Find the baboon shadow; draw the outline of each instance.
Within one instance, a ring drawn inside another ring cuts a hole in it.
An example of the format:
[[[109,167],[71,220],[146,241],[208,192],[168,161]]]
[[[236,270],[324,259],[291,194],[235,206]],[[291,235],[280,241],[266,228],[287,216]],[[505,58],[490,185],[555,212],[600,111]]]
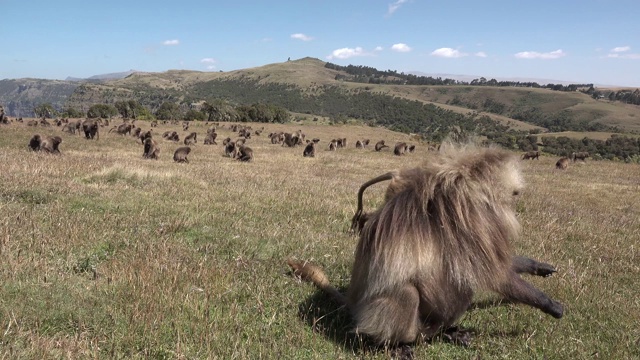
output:
[[[298,306],[298,316],[304,322],[316,333],[325,337],[348,352],[360,355],[385,351],[384,347],[377,345],[369,338],[354,332],[352,319],[345,306],[340,305],[329,295],[319,289]],[[501,298],[493,298],[474,302],[470,306],[468,310],[484,309],[512,304],[515,302]],[[516,337],[521,335],[519,331],[514,330],[508,332],[492,333],[487,335],[499,337]],[[448,341],[440,334],[430,339],[418,339],[415,344]],[[475,333],[477,329],[464,327],[464,331]],[[346,287],[337,288],[342,293],[346,293]]]

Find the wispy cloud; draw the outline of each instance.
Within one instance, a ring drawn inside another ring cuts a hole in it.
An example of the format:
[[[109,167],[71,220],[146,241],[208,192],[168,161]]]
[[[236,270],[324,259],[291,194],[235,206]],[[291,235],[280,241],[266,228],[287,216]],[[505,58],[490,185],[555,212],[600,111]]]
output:
[[[458,50],[451,48],[439,48],[432,52],[431,55],[433,56],[447,58],[458,58],[468,56],[468,54],[461,52]]]
[[[618,53],[622,52],[626,52],[630,50],[632,48],[629,46],[625,46],[621,47],[616,47],[611,50],[611,52]]]
[[[396,12],[402,5],[408,2],[408,0],[396,0],[395,2],[388,5],[388,10],[387,15],[389,15],[389,16]]]
[[[204,58],[200,60],[201,63],[206,65],[206,69],[211,70],[215,69],[217,61],[215,59],[211,58]]]
[[[354,57],[367,55],[361,47],[358,47],[354,48],[343,48],[334,50],[331,55],[327,56],[327,59],[346,59]]]
[[[477,57],[486,58],[487,56],[488,55],[484,52],[481,51],[474,54]]]
[[[180,45],[179,44],[179,40],[175,39],[171,40],[167,40],[163,42],[163,45],[170,46]]]
[[[290,36],[291,38],[300,40],[305,41],[309,41],[313,40],[313,38],[302,33],[295,33]]]
[[[410,52],[411,50],[411,48],[407,45],[403,43],[400,43],[392,45],[391,49],[398,52]]]
[[[379,51],[383,51],[383,47],[381,46],[376,46],[374,49],[374,51],[379,52]]]
[[[566,56],[566,53],[561,49],[545,53],[541,53],[533,51],[528,51],[516,53],[514,56],[520,59],[557,59]]]

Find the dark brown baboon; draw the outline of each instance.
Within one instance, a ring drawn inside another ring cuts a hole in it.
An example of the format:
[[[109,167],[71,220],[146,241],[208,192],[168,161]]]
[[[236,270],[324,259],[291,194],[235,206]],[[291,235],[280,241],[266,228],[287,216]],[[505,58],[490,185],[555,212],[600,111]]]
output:
[[[358,149],[363,149],[364,147],[363,143],[359,140],[357,140],[355,144],[355,147]]]
[[[62,138],[58,136],[53,136],[55,137],[46,137],[42,138],[40,145],[40,151],[43,151],[50,154],[60,154],[59,146],[62,141]]]
[[[335,142],[336,146],[336,148],[342,148],[343,146],[343,139],[341,138],[337,139],[333,139],[332,142]]]
[[[538,159],[539,161],[539,151],[528,151],[523,154],[522,157],[523,160],[534,159]]]
[[[338,146],[338,141],[335,139],[334,139],[329,143],[329,147],[328,150],[331,151],[336,151]]]
[[[143,158],[148,159],[153,159],[157,160],[160,150],[155,140],[152,139],[152,137],[147,137],[147,138],[143,140],[144,147],[143,154]],[[175,153],[174,155],[174,161],[175,159]]]
[[[216,141],[215,141],[217,137],[217,133],[215,132],[210,132],[212,133],[208,133],[204,141],[204,144],[207,145],[217,145]]]
[[[305,147],[303,151],[303,157],[315,157],[315,143],[313,142],[309,142]]]
[[[29,148],[33,151],[38,151],[40,150],[40,146],[42,139],[40,135],[38,134],[36,134],[30,139],[29,144]]]
[[[191,145],[195,143],[197,143],[197,134],[196,132],[192,132],[184,138],[184,144],[187,145]]]
[[[145,140],[152,137],[152,130],[150,130],[140,133],[139,138],[140,139],[142,144],[144,144]]]
[[[131,133],[132,137],[140,138],[139,137],[142,130],[140,127],[136,127],[132,129]]]
[[[588,152],[575,152],[572,154],[572,158],[574,162],[578,160],[586,161],[586,157],[587,158],[590,156]]]
[[[283,132],[279,132],[277,133],[271,133],[269,136],[272,145],[273,144],[279,144],[283,142],[284,140],[284,136],[285,136]]]
[[[4,108],[1,104],[0,106],[0,124],[9,124],[9,121],[8,117],[5,116]]]
[[[345,296],[331,285],[321,268],[312,264],[293,260],[288,261],[294,273],[330,294],[350,312],[358,332],[369,336],[378,344],[400,345],[413,343],[419,336],[430,338],[441,332],[452,341],[466,345],[472,340],[470,333],[453,326],[468,308],[476,291],[491,290],[510,300],[535,307],[556,318],[562,318],[563,306],[521,278],[519,273],[547,276],[556,271],[551,265],[512,255],[510,240],[518,239],[519,227],[513,204],[513,196],[520,192],[522,184],[517,158],[507,151],[467,146],[461,148],[451,145],[419,167],[386,174],[371,180],[367,184],[388,180],[393,180],[387,189],[384,203],[364,224],[355,253],[350,285]]]
[[[82,124],[82,128],[85,135],[86,139],[94,139],[99,140],[99,126],[98,122],[94,119],[86,119]]]
[[[385,143],[384,140],[380,140],[380,141],[376,143],[375,147],[375,151],[381,151],[383,148],[388,147]]]
[[[405,153],[407,149],[407,144],[403,142],[399,142],[401,143],[396,143],[396,145],[394,147],[394,155],[400,156],[405,154]]]
[[[231,141],[227,142],[224,149],[225,155],[226,156],[234,158],[236,157],[237,149],[235,142]]]
[[[561,157],[556,163],[556,169],[565,170],[567,169],[570,161],[568,157]]]
[[[187,163],[189,162],[187,158],[187,157],[191,151],[191,148],[187,146],[183,146],[185,147],[181,147],[177,148],[174,154],[173,158],[175,162],[182,163]]]
[[[370,142],[370,139],[366,139],[362,141],[364,142],[363,143],[364,147],[368,146]]]
[[[408,147],[408,151],[411,153],[413,153],[415,151],[416,147],[415,145],[411,145]]]
[[[240,145],[239,147],[236,155],[236,159],[245,162],[249,162],[253,160],[253,150],[249,147],[244,145]]]
[[[294,147],[294,146],[298,145],[298,143],[300,139],[296,134],[285,133],[284,136],[284,142],[283,140],[282,146]]]

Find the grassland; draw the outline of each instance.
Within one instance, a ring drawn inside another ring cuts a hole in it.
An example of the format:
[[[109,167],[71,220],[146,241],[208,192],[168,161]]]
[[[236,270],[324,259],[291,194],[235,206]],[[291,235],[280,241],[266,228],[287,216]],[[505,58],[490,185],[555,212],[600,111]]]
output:
[[[254,163],[242,163],[223,157],[222,146],[203,146],[204,124],[191,126],[201,138],[190,155],[190,164],[175,164],[170,157],[179,144],[160,140],[160,161],[142,160],[142,146],[131,137],[109,134],[103,127],[99,142],[61,133],[59,128],[29,128],[16,123],[0,127],[0,358],[313,359],[389,358],[387,353],[363,347],[349,332],[349,319],[344,310],[310,285],[290,277],[284,260],[291,256],[321,263],[336,286],[347,286],[356,239],[347,232],[359,185],[371,177],[394,168],[415,166],[432,154],[420,143],[415,154],[395,158],[390,151],[356,150],[353,145],[358,138],[413,141],[408,136],[378,128],[301,124],[267,125],[264,132],[301,129],[308,137],[321,139],[317,158],[302,158],[302,149],[269,144],[264,135],[248,141],[255,152]],[[532,283],[567,306],[563,320],[555,320],[529,307],[501,302],[493,294],[479,294],[475,305],[462,318],[460,324],[477,332],[471,348],[460,348],[437,340],[415,346],[416,358],[461,359],[627,359],[640,357],[640,281],[640,166],[601,161],[572,164],[567,171],[554,170],[555,158],[545,156],[522,164],[527,186],[516,206],[524,233],[514,244],[517,252],[555,264],[559,272],[548,279],[528,278]],[[29,138],[35,133],[62,135],[61,157],[26,151]],[[383,185],[368,190],[365,205],[370,210],[382,202]],[[335,152],[325,151],[329,138],[348,137],[349,147]],[[177,130],[184,137],[178,126],[164,125],[153,131]],[[228,129],[221,128],[220,138],[232,135]]]

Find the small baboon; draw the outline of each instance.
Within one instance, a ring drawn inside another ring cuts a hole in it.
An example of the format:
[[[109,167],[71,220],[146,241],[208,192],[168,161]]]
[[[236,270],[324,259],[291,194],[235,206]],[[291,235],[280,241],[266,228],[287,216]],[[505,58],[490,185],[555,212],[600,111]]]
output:
[[[539,151],[527,151],[529,152],[525,152],[522,156],[522,159],[525,160],[531,159],[535,159],[539,160]]]
[[[82,124],[82,128],[86,139],[94,139],[99,140],[99,123],[94,119],[86,119]]]
[[[182,163],[187,163],[189,162],[187,158],[187,157],[191,151],[191,148],[187,146],[183,146],[185,147],[178,147],[174,153],[173,159],[175,162]]]
[[[363,149],[364,147],[363,143],[359,140],[357,140],[355,144],[355,147],[358,149]]]
[[[192,145],[195,143],[197,143],[197,134],[196,132],[192,132],[184,138],[184,144],[187,145]]]
[[[217,145],[216,141],[215,141],[217,137],[217,133],[215,132],[212,132],[208,133],[204,141],[204,145]]]
[[[568,157],[562,157],[557,161],[555,167],[557,168],[555,169],[565,170],[567,169],[570,161]]]
[[[253,160],[254,155],[253,154],[253,150],[249,147],[244,145],[240,145],[236,154],[235,157],[237,160],[245,162],[249,162]]]
[[[384,140],[380,140],[380,141],[376,143],[375,147],[375,151],[380,151],[384,148],[389,146],[385,145],[385,141]]]
[[[590,156],[588,152],[575,152],[572,154],[572,158],[574,162],[578,160],[586,161],[586,157],[587,158]]]
[[[338,146],[338,141],[335,139],[333,139],[329,144],[329,151],[336,151]]]
[[[315,157],[315,143],[313,142],[309,142],[305,147],[303,153],[303,157]]]
[[[400,156],[405,154],[405,153],[407,149],[407,144],[403,142],[398,142],[394,147],[394,155]]]
[[[386,180],[391,180],[382,205],[364,224],[355,252],[350,284],[345,296],[332,286],[320,267],[301,261],[288,260],[294,273],[331,295],[351,313],[357,333],[368,335],[375,343],[396,346],[413,343],[419,336],[429,339],[440,333],[453,342],[468,346],[472,335],[454,325],[468,308],[476,291],[491,290],[512,301],[530,305],[556,318],[562,318],[563,306],[520,277],[520,273],[548,276],[556,271],[551,265],[513,254],[510,242],[518,238],[520,227],[513,204],[513,198],[522,189],[522,177],[518,167],[518,158],[508,151],[491,148],[449,145],[420,167],[392,172],[371,180],[363,186]]]
[[[155,140],[153,140],[151,136],[143,140],[144,147],[143,154],[143,158],[148,159],[153,159],[157,160],[160,150]],[[174,155],[174,161],[175,159],[175,153]]]
[[[234,158],[236,157],[237,149],[235,142],[231,141],[228,141],[225,146],[224,150],[225,156],[231,157]]]

